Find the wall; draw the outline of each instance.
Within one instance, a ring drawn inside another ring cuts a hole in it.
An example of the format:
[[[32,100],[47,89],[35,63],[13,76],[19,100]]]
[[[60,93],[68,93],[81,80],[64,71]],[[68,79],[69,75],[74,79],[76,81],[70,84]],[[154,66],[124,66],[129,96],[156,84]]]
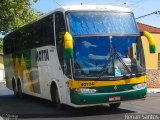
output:
[[[154,69],[148,69],[146,70],[147,80],[147,86],[150,88],[160,88],[160,70]]]
[[[3,57],[0,53],[0,81],[3,81],[4,79],[4,68],[3,61]]]

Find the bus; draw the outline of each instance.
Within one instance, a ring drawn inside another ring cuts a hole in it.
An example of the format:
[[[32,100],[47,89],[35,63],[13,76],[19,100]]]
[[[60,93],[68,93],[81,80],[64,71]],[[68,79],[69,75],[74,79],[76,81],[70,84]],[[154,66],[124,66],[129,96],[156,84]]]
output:
[[[9,89],[13,90],[15,95],[22,98],[25,94],[42,98],[52,101],[56,106],[58,108],[62,108],[63,104],[74,107],[83,107],[101,105],[107,105],[111,108],[118,108],[122,102],[133,100],[145,99],[147,90],[146,83],[145,60],[141,37],[145,35],[148,39],[150,51],[151,53],[155,53],[156,47],[154,39],[150,33],[146,31],[140,33],[137,27],[133,12],[130,9],[121,7],[104,5],[72,5],[70,6],[65,6],[58,8],[36,20],[5,36],[4,41],[4,60],[6,85]]]

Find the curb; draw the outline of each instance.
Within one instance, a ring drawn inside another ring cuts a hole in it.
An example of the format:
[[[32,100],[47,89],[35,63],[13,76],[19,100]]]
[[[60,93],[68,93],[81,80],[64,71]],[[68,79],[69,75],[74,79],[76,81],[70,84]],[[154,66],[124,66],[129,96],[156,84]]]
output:
[[[160,93],[160,88],[148,88],[147,91],[147,93]]]

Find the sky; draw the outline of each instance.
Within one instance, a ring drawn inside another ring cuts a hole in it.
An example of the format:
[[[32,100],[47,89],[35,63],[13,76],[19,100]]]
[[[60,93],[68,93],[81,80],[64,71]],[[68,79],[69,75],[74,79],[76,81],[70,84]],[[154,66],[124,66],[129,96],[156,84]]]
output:
[[[36,3],[32,3],[32,8],[35,9],[36,9],[42,12],[47,13],[61,6],[68,5],[80,5],[82,3],[88,5],[86,4],[90,4],[99,5],[97,4],[104,5],[111,5],[124,7],[128,7],[132,9],[134,13],[135,17],[136,18],[140,16],[148,14],[156,11],[160,11],[160,0],[38,0],[38,2]],[[141,19],[137,19],[137,21],[143,23],[153,26],[158,27],[160,28],[160,14],[158,15],[154,14],[149,16],[148,16]]]

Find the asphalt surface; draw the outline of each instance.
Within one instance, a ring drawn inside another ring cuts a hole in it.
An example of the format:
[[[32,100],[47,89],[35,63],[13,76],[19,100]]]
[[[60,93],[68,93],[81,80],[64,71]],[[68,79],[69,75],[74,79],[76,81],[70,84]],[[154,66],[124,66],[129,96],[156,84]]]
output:
[[[141,114],[145,115],[148,114],[154,115],[152,114],[159,114],[157,120],[160,120],[160,93],[152,94],[148,94],[146,99],[142,101],[138,101],[126,102],[121,104],[120,108],[119,108],[115,110],[110,110],[109,107],[105,106],[92,107],[76,109],[71,107],[66,106],[63,110],[57,110],[53,104],[49,101],[42,99],[34,97],[28,96],[25,97],[25,99],[20,99],[16,98],[13,94],[13,92],[6,88],[4,84],[0,84],[0,115],[4,118],[15,118],[27,120],[46,120],[44,119],[52,120],[83,120],[108,120],[106,119],[113,120],[119,120],[130,119],[126,116],[130,115]],[[0,116],[0,120],[2,119]],[[139,118],[142,119],[142,118],[143,117]]]

